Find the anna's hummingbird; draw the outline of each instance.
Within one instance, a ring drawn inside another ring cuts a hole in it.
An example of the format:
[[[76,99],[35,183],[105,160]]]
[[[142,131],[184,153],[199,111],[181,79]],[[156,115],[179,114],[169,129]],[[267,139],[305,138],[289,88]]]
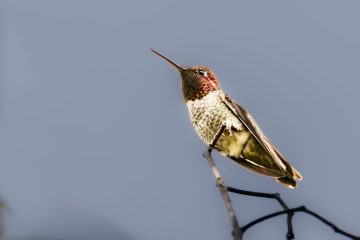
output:
[[[189,114],[192,124],[200,138],[207,144],[242,166],[254,172],[271,177],[278,182],[282,183],[287,187],[293,189],[297,188],[297,181],[301,181],[302,177],[298,171],[288,163],[278,150],[271,143],[262,132],[252,117],[243,107],[238,104],[221,90],[219,83],[213,71],[204,66],[184,67],[177,64],[156,51],[151,49],[155,53],[175,67],[180,73],[182,80],[182,92]]]

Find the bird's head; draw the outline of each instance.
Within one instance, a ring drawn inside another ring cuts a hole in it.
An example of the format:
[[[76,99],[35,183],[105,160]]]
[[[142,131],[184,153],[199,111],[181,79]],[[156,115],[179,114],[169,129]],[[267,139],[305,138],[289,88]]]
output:
[[[176,68],[179,72],[181,76],[182,80],[182,91],[185,101],[192,101],[203,98],[205,96],[210,92],[220,90],[220,87],[214,72],[209,69],[209,68],[204,66],[184,67],[177,64],[156,51],[151,49],[153,52],[165,60]]]

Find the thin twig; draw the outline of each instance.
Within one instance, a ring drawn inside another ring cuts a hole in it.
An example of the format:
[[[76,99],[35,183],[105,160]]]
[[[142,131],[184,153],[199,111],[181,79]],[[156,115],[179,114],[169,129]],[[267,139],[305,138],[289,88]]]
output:
[[[234,240],[242,240],[243,234],[250,228],[257,224],[269,219],[280,215],[287,214],[288,218],[287,225],[288,223],[288,230],[287,239],[294,239],[292,224],[292,218],[295,212],[303,212],[308,214],[312,216],[322,222],[326,225],[330,227],[337,233],[350,238],[354,240],[360,240],[360,237],[356,236],[345,231],[341,229],[333,223],[316,213],[308,209],[304,206],[289,209],[285,202],[283,201],[278,193],[265,193],[242,190],[230,187],[227,187],[223,181],[219,172],[211,155],[212,147],[211,145],[203,154],[203,155],[208,161],[213,173],[216,179],[216,183],[222,195],[225,202],[228,214],[229,214],[233,229],[232,235]],[[256,219],[247,224],[242,227],[239,226],[228,192],[251,196],[276,199],[285,210],[272,213]]]
[[[238,189],[230,187],[227,187],[227,189],[230,193],[231,192],[243,195],[258,197],[265,198],[271,198],[277,200],[284,210],[289,210],[289,208],[285,202],[282,199],[279,193],[266,193],[256,192]],[[288,231],[286,237],[287,235],[287,240],[295,239],[294,238],[294,236],[292,222],[292,218],[294,214],[293,212],[289,211],[287,213],[287,223]]]
[[[333,223],[316,213],[310,210],[308,210],[305,206],[301,206],[299,207],[290,209],[276,212],[269,214],[254,220],[247,224],[242,227],[242,229],[243,233],[250,228],[255,225],[266,220],[280,215],[287,214],[290,212],[294,213],[297,212],[303,212],[308,214],[314,217],[325,224],[326,225],[333,229],[335,232],[350,238],[354,240],[359,240],[360,238],[343,230],[338,227]]]
[[[234,240],[242,240],[242,232],[241,228],[238,223],[230,198],[228,194],[227,188],[223,181],[219,172],[211,155],[211,152],[212,148],[210,147],[204,152],[203,156],[207,159],[214,175],[216,179],[216,184],[220,191],[224,200],[226,207],[228,213],[232,224],[233,230],[232,235]]]
[[[314,217],[333,229],[335,232],[348,237],[354,240],[360,240],[360,237],[355,236],[341,229],[334,224],[313,211],[309,210],[304,206],[296,208],[289,209],[286,203],[281,198],[279,193],[265,193],[242,190],[230,187],[227,187],[222,179],[220,174],[212,157],[211,153],[216,143],[225,129],[223,124],[220,129],[209,146],[207,150],[202,154],[207,160],[211,168],[216,180],[216,184],[220,191],[224,200],[226,207],[228,213],[232,224],[233,230],[232,234],[234,240],[242,240],[243,234],[246,230],[255,225],[261,222],[266,220],[280,215],[286,214],[288,215],[287,220],[288,231],[287,236],[287,240],[295,239],[292,224],[292,218],[295,212],[303,212],[308,214]],[[242,227],[240,227],[233,208],[228,192],[251,196],[276,199],[279,203],[285,210],[272,213],[256,219]]]
[[[294,236],[292,228],[292,217],[295,212],[303,212],[308,214],[312,216],[331,228],[337,233],[352,239],[355,240],[360,240],[360,237],[349,233],[341,229],[333,223],[316,213],[308,209],[304,206],[289,209],[285,202],[283,201],[278,193],[265,193],[242,190],[226,186],[223,181],[219,172],[211,155],[212,148],[210,146],[204,153],[203,155],[208,161],[211,167],[214,176],[215,176],[217,185],[222,195],[226,205],[227,210],[231,220],[233,228],[233,240],[241,240],[244,233],[250,228],[257,224],[269,219],[280,215],[287,214],[288,216],[288,234],[287,236],[288,240],[292,233],[292,239],[294,239]],[[251,196],[276,199],[285,210],[272,213],[256,219],[247,224],[242,227],[239,226],[228,192]],[[289,220],[289,215],[291,217]]]

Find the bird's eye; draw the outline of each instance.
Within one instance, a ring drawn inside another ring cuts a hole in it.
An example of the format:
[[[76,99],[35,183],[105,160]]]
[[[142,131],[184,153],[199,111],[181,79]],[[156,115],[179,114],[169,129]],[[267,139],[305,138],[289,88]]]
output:
[[[203,76],[207,76],[207,72],[203,70],[199,70],[198,73],[198,74]]]

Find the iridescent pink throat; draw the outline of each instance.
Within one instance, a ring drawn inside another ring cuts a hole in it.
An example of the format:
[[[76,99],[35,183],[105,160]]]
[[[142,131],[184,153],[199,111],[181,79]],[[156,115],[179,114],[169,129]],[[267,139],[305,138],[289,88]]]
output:
[[[196,100],[201,99],[205,96],[210,92],[215,91],[220,89],[219,83],[218,82],[215,76],[211,74],[208,75],[210,76],[200,77],[195,80],[196,81],[182,78],[182,90],[185,101],[192,101]]]

